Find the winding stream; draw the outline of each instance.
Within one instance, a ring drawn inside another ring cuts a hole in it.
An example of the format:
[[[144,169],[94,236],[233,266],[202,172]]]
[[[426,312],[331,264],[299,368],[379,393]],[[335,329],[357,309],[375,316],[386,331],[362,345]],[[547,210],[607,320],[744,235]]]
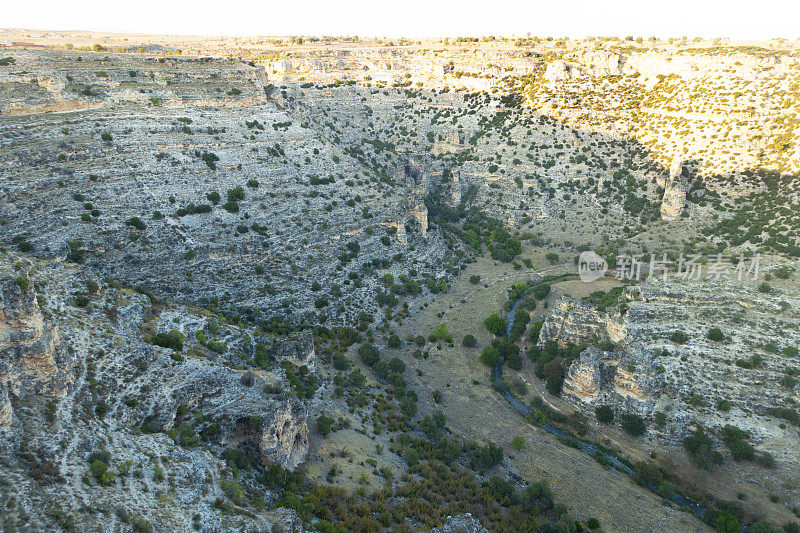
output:
[[[574,439],[582,451],[596,457],[602,457],[613,467],[629,476],[633,476],[633,470],[616,456],[607,452],[591,442],[585,441],[547,423],[543,423],[540,427],[549,433],[563,438]],[[492,369],[492,381],[502,392],[503,396],[517,412],[527,419],[532,414],[532,409],[514,397],[505,385],[502,369],[505,360],[501,356],[499,364]],[[540,279],[517,297],[507,314],[506,340],[509,340],[517,308],[526,294],[536,286],[556,281],[552,279]],[[702,519],[705,514],[709,509],[679,493],[675,492],[669,500],[692,511]],[[646,485],[650,490],[655,491],[659,488],[651,485]]]

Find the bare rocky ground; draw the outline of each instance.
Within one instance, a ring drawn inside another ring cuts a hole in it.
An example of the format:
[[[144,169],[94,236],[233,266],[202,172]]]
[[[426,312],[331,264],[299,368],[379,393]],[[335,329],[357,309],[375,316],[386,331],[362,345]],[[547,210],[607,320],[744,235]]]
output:
[[[574,272],[576,255],[592,248],[610,260],[632,254],[764,254],[763,274],[747,283],[668,280],[638,283],[559,281],[531,311],[531,323],[543,322],[538,336],[528,327],[518,341],[522,367],[504,372],[517,396],[569,430],[618,450],[626,459],[656,464],[678,488],[747,522],[791,523],[798,516],[798,300],[797,92],[800,64],[793,42],[753,43],[505,40],[400,42],[307,40],[285,38],[198,40],[192,38],[14,32],[0,34],[17,45],[0,51],[0,297],[0,420],[3,454],[0,482],[6,529],[283,530],[338,521],[350,528],[476,530],[514,512],[444,504],[430,515],[385,511],[385,496],[408,513],[409,487],[432,472],[419,468],[416,438],[447,444],[428,424],[437,410],[447,416],[446,435],[461,449],[454,462],[496,496],[496,475],[518,490],[543,477],[579,523],[595,517],[607,531],[703,531],[707,524],[522,419],[494,389],[478,355],[493,341],[482,320],[503,309],[510,286],[546,274]],[[550,339],[561,349],[584,343],[578,356],[564,362],[561,395],[550,393],[534,360]],[[704,471],[688,458],[682,442],[703,427],[725,461]],[[335,505],[319,510],[328,496],[343,502],[347,493],[371,502],[375,522],[355,522]],[[487,471],[476,467],[473,442],[500,444],[507,458]],[[733,461],[725,426],[743,429],[753,460]],[[373,343],[394,369],[364,363],[357,349]],[[645,432],[633,438],[618,427],[622,415],[640,416]],[[567,532],[578,527],[557,508],[539,512]],[[344,488],[350,493],[298,487],[293,470],[315,485]],[[594,420],[599,406],[611,407],[614,424]],[[443,322],[454,341],[427,338]],[[467,333],[476,336],[477,348],[460,346]],[[517,434],[527,442],[520,451],[510,446]]]

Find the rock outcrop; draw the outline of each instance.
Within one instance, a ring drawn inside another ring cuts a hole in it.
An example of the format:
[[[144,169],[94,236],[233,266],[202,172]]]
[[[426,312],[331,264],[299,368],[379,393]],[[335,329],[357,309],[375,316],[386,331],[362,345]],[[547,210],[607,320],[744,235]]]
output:
[[[671,164],[669,175],[665,182],[664,192],[661,207],[661,218],[666,221],[675,220],[681,216],[686,206],[686,199],[688,186],[682,175],[683,165],[681,160],[677,159]]]
[[[261,456],[262,462],[266,465],[277,463],[292,471],[300,464],[305,461],[308,451],[309,442],[306,409],[302,404],[296,401],[288,401],[272,412],[268,419],[264,420],[259,430],[257,445]]]
[[[456,516],[448,516],[445,524],[440,527],[436,528],[430,530],[430,533],[488,533],[488,530],[483,526],[479,520],[473,517],[470,513],[465,513],[467,514]]]
[[[317,368],[317,359],[314,346],[313,333],[307,330],[292,335],[288,338],[277,341],[270,347],[270,352],[278,362],[284,361],[288,361],[299,367],[306,366],[308,370],[314,372]]]
[[[159,393],[151,396],[148,414],[143,422],[153,430],[168,431],[179,425],[181,413],[190,409],[202,411],[209,424],[214,424],[218,429],[219,441],[235,445],[246,441],[256,446],[265,464],[276,463],[286,468],[293,469],[305,459],[308,449],[308,433],[306,408],[298,399],[280,394],[273,396],[265,395],[265,389],[268,384],[263,376],[252,373],[244,374],[225,372],[203,360],[192,359],[177,367],[157,368],[153,364],[150,378],[151,388]]]
[[[650,375],[636,370],[636,365],[627,367],[621,362],[629,358],[617,353],[604,351],[594,347],[589,347],[570,366],[564,381],[562,393],[565,398],[577,404],[583,404],[587,407],[604,404],[612,404],[627,412],[633,412],[648,415],[655,404],[653,383]]]
[[[0,279],[0,426],[10,424],[12,410],[10,402],[12,397],[21,398],[31,394],[53,397],[65,394],[74,381],[75,358],[63,344],[57,327],[45,320],[40,309],[33,286],[27,275],[23,273],[17,277],[11,273]]]
[[[563,296],[551,309],[542,326],[539,337],[538,344],[541,348],[548,340],[555,340],[559,345],[589,343],[596,341],[609,340],[616,343],[627,334],[620,316],[600,311],[593,305],[582,300],[567,296]]]

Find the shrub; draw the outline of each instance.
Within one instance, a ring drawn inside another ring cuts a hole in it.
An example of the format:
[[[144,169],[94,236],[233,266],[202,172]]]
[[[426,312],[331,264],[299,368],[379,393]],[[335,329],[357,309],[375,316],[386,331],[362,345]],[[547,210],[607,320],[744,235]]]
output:
[[[316,422],[317,429],[321,435],[325,436],[329,434],[331,430],[333,425],[334,419],[323,415],[319,415]]]
[[[160,332],[153,336],[152,344],[166,348],[171,348],[175,351],[179,351],[183,349],[184,335],[176,330],[172,330],[168,333]]]
[[[380,360],[380,353],[378,349],[373,345],[369,344],[365,344],[359,348],[358,353],[360,357],[362,362],[366,365],[371,367]]]
[[[739,520],[729,511],[724,510],[719,513],[714,521],[714,526],[715,530],[721,533],[740,533],[742,530],[742,526]]]
[[[518,451],[522,450],[525,446],[526,442],[524,438],[520,436],[516,435],[512,440],[512,448]]]
[[[206,345],[208,349],[216,353],[221,354],[225,353],[227,351],[227,347],[224,343],[217,341],[213,340],[209,340]]]
[[[724,412],[729,412],[731,408],[731,403],[727,400],[721,400],[717,405],[717,409]]]
[[[451,344],[452,338],[449,333],[447,326],[443,323],[436,325],[430,337],[431,341],[434,342],[437,340],[441,340]]]
[[[521,370],[523,365],[522,358],[517,351],[517,353],[513,353],[508,355],[505,360],[509,367],[515,370]]]
[[[111,134],[107,132],[103,132],[101,135],[101,139],[102,141],[107,143],[111,142],[113,138],[112,138]]]
[[[146,225],[139,217],[135,216],[130,218],[126,221],[126,225],[131,226],[138,230],[144,230],[146,227]]]
[[[722,332],[719,328],[716,327],[708,329],[707,338],[710,340],[717,342],[724,340],[726,335]]]
[[[493,367],[497,365],[500,359],[500,355],[497,349],[493,346],[489,346],[484,348],[481,354],[480,359],[482,363],[489,367]]]
[[[663,480],[659,485],[657,490],[657,494],[663,498],[670,499],[674,497],[676,493],[675,486],[667,480]]]
[[[549,393],[556,396],[560,395],[564,379],[562,374],[554,374],[547,377],[546,382],[546,388]]]
[[[342,353],[338,352],[333,355],[332,360],[333,366],[336,370],[345,371],[349,369],[352,363]]]
[[[470,283],[474,284],[478,284],[479,283],[481,278],[480,275],[471,275],[469,279]]]
[[[397,348],[401,347],[402,343],[398,335],[391,335],[388,339],[387,343],[390,348]]]
[[[670,341],[680,344],[684,344],[688,341],[688,337],[683,331],[677,330],[672,333],[670,337]]]
[[[599,422],[606,424],[613,422],[614,417],[614,413],[612,407],[605,405],[601,405],[603,406],[598,406],[595,410],[596,417]]]
[[[215,153],[204,152],[200,157],[207,166],[212,170],[216,170],[216,162],[219,161],[219,157]]]
[[[635,437],[643,435],[646,431],[646,427],[643,419],[637,415],[633,414],[622,414],[620,417],[622,428],[630,435]]]
[[[723,427],[722,434],[722,440],[731,452],[733,459],[738,462],[745,460],[753,460],[755,456],[755,450],[750,444],[746,442],[747,432],[729,424]]]
[[[115,477],[114,472],[109,470],[108,464],[98,459],[92,462],[89,468],[92,475],[101,485],[106,486],[113,484]]]
[[[713,441],[706,433],[704,429],[700,427],[690,436],[684,439],[683,444],[684,448],[692,460],[701,468],[708,470],[712,464],[721,464],[723,460],[722,455],[713,448]]]
[[[766,468],[773,468],[775,464],[774,458],[771,454],[767,452],[763,452],[756,457],[757,462],[762,466]]]
[[[18,285],[23,292],[28,292],[29,288],[30,288],[30,284],[27,278],[23,276],[21,276],[16,279],[17,286]],[[88,297],[86,303],[88,304]],[[76,306],[77,304],[77,298],[76,300]],[[86,298],[85,295],[84,298]]]
[[[544,283],[535,286],[532,288],[531,293],[536,300],[542,300],[548,296],[551,290],[551,285]]]
[[[508,323],[506,319],[502,318],[496,313],[492,313],[490,316],[485,319],[484,324],[488,331],[492,333],[497,336],[501,336],[505,334]]]
[[[440,403],[442,399],[442,394],[440,390],[434,390],[432,394],[435,403]]]
[[[473,335],[469,334],[467,334],[466,336],[465,334],[463,341],[462,340],[462,345],[466,347],[475,347],[477,343],[476,339]]]

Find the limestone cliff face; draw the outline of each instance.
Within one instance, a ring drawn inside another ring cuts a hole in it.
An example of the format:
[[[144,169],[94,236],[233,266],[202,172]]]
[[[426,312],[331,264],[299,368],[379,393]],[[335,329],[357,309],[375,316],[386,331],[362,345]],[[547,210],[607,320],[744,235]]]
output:
[[[419,157],[411,156],[406,164],[395,171],[393,177],[397,183],[405,185],[406,189],[406,198],[404,202],[403,211],[399,216],[398,224],[407,224],[418,231],[424,238],[427,234],[428,224],[428,212],[424,201],[427,194],[428,178],[423,161]]]
[[[569,367],[563,385],[563,397],[583,409],[602,404],[614,405],[622,411],[647,415],[653,410],[658,387],[653,381],[651,372],[641,370],[647,367],[648,355],[633,347],[628,347],[629,327],[626,319],[617,313],[600,311],[593,304],[564,295],[551,309],[542,327],[538,343],[540,347],[550,340],[555,340],[560,345],[586,343],[590,345]],[[618,345],[615,351],[603,351],[591,345],[599,341],[610,341]]]
[[[12,411],[10,402],[12,397],[20,398],[33,393],[53,397],[65,394],[74,381],[73,369],[76,360],[64,346],[56,326],[46,321],[42,315],[31,281],[24,274],[18,278],[11,275],[0,280],[0,426],[10,424]]]
[[[626,334],[624,323],[619,316],[600,311],[594,306],[582,300],[567,296],[563,296],[551,309],[542,326],[539,337],[538,344],[541,348],[548,340],[555,340],[562,346],[569,344],[589,343],[595,340],[609,340],[613,342],[619,342]]]
[[[293,469],[305,460],[308,450],[307,408],[296,398],[280,394],[273,396],[265,394],[266,377],[252,373],[240,374],[220,371],[203,360],[192,359],[177,367],[162,367],[151,373],[150,383],[155,392],[151,397],[145,422],[155,430],[166,431],[179,425],[179,412],[187,408],[200,410],[218,425],[220,442],[235,445],[242,442],[255,444],[265,464],[277,463],[286,468]],[[253,421],[259,421],[257,426],[253,427]]]
[[[266,465],[273,463],[281,464],[286,468],[292,470],[304,461],[308,452],[309,443],[308,438],[307,416],[305,407],[298,402],[286,402],[274,411],[267,420],[262,423],[257,442],[262,461]]]
[[[312,372],[317,369],[317,361],[313,339],[313,334],[309,331],[304,331],[294,335],[287,339],[282,339],[270,347],[270,352],[276,358],[278,362],[284,361],[288,361],[298,367],[305,366]]]
[[[570,366],[564,381],[562,393],[565,398],[579,406],[591,407],[603,404],[616,406],[619,410],[647,415],[652,411],[655,405],[655,385],[650,374],[646,372],[637,371],[635,365],[629,369],[624,361],[631,360],[625,352],[620,353],[606,352],[590,346]]]
[[[667,221],[674,220],[681,216],[686,205],[687,183],[682,178],[682,162],[676,159],[671,166],[668,178],[665,182],[664,193],[661,206],[661,219]]]

